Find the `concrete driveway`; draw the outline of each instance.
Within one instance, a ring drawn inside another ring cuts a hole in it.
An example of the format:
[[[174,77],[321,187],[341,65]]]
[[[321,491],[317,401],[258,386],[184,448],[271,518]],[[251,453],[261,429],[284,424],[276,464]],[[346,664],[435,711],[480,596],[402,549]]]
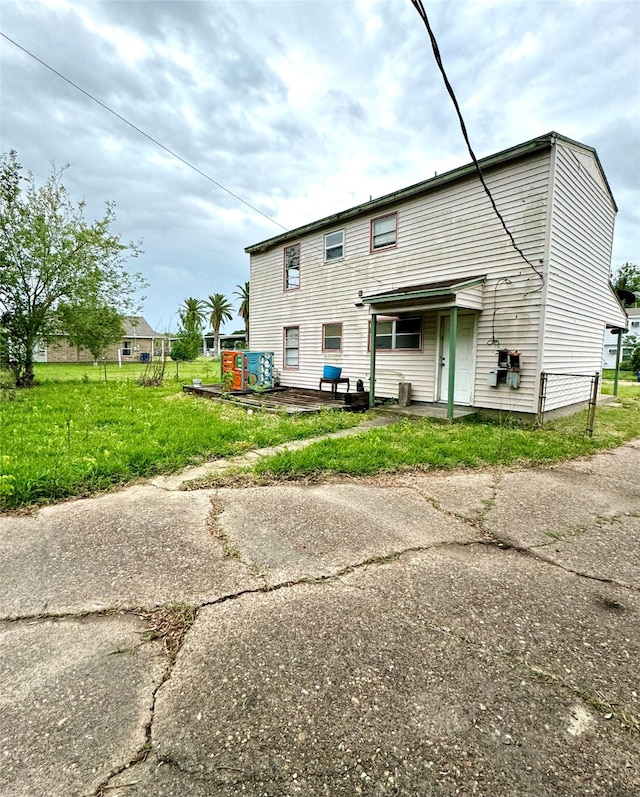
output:
[[[640,794],[640,442],[610,452],[548,469],[475,471],[301,485],[182,492],[149,485],[47,508],[33,515],[0,518],[0,796],[5,797],[197,797],[243,795],[474,795],[487,797],[593,795],[631,797]]]

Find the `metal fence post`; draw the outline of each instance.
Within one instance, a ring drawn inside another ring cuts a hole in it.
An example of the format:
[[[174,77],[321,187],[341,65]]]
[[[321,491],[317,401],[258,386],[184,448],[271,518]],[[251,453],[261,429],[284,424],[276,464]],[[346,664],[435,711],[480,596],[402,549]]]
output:
[[[540,375],[539,393],[538,408],[538,424],[541,425],[543,424],[544,414],[544,409],[546,394],[546,374],[543,370]]]
[[[587,436],[592,438],[595,418],[595,414],[598,392],[600,376],[599,372],[596,372],[592,379],[592,387],[589,405],[586,432]]]

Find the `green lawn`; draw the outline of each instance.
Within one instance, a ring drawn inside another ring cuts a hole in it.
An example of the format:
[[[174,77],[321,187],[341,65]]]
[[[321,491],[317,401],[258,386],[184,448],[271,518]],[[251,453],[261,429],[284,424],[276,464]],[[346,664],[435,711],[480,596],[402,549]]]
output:
[[[66,364],[46,364],[40,363],[35,365],[35,374],[37,383],[41,385],[53,382],[105,382],[105,364],[80,363]],[[206,383],[216,383],[220,381],[220,362],[211,358],[202,357],[193,362],[181,363],[177,364],[171,360],[167,361],[165,373],[167,383],[173,381],[177,384],[189,383],[192,378],[201,378]],[[124,363],[121,368],[115,363],[106,363],[106,381],[135,381],[144,373],[147,366],[142,362]]]
[[[295,416],[250,412],[240,407],[183,394],[182,384],[197,376],[207,382],[219,382],[218,361],[202,360],[180,366],[180,380],[174,379],[175,365],[170,362],[163,387],[141,387],[136,380],[144,365],[108,366],[106,383],[103,368],[90,365],[41,365],[36,372],[38,387],[27,390],[0,389],[0,508],[12,509],[105,490],[151,475],[175,471],[185,466],[356,425],[363,417],[349,413],[325,413]],[[329,474],[371,474],[406,470],[552,462],[615,446],[640,434],[640,384],[620,385],[619,406],[600,406],[597,411],[594,437],[585,437],[585,412],[549,423],[540,429],[473,418],[451,425],[432,420],[406,421],[343,439],[327,440],[296,452],[286,452],[260,461],[251,468],[242,470],[242,480],[268,481],[300,477],[313,478]],[[612,382],[604,382],[603,393],[612,391]]]
[[[416,421],[407,420],[395,425],[371,430],[355,437],[325,440],[298,451],[285,452],[260,460],[252,468],[238,469],[234,477],[259,483],[294,478],[319,478],[331,474],[364,475],[413,469],[424,470],[500,465],[543,464],[592,453],[600,449],[611,448],[640,435],[640,386],[620,386],[618,406],[598,406],[593,437],[585,436],[586,411],[548,423],[542,428],[484,420],[476,416],[450,425],[431,419]],[[605,384],[605,392],[611,392],[611,384]]]
[[[296,416],[253,412],[228,404],[187,395],[182,392],[182,380],[168,379],[162,387],[140,387],[136,378],[145,366],[108,367],[106,383],[102,369],[89,365],[58,366],[51,364],[37,367],[38,387],[26,390],[0,390],[0,507],[6,509],[59,500],[76,495],[86,495],[158,473],[174,471],[188,465],[355,425],[363,418],[349,413],[325,413]],[[218,363],[205,360],[179,367],[187,382],[194,376],[213,382],[219,380]]]

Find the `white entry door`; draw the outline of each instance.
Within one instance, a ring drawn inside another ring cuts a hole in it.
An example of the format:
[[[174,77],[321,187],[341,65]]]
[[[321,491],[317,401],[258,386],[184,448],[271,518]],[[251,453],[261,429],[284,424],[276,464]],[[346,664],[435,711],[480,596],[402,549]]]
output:
[[[473,401],[473,394],[475,371],[475,328],[476,316],[472,314],[458,315],[457,320],[457,330],[455,376],[454,403],[462,405],[471,405]],[[449,349],[450,315],[442,315],[440,320],[439,395],[439,400],[443,402],[448,401],[449,367]]]

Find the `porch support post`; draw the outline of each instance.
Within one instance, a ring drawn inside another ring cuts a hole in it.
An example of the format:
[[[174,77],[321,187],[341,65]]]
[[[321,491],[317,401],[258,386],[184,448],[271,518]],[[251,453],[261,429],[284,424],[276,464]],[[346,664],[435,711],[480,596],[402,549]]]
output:
[[[454,414],[454,401],[455,379],[457,329],[457,306],[452,306],[450,314],[449,345],[449,361],[448,386],[447,419],[453,420]]]
[[[372,313],[370,321],[370,368],[369,391],[369,407],[374,409],[375,403],[375,378],[376,356],[376,344],[375,346],[377,331],[377,313]]]
[[[616,360],[615,369],[614,384],[613,395],[617,397],[618,393],[619,372],[621,356],[622,342],[622,336],[623,330],[619,328],[617,331],[617,337]]]

